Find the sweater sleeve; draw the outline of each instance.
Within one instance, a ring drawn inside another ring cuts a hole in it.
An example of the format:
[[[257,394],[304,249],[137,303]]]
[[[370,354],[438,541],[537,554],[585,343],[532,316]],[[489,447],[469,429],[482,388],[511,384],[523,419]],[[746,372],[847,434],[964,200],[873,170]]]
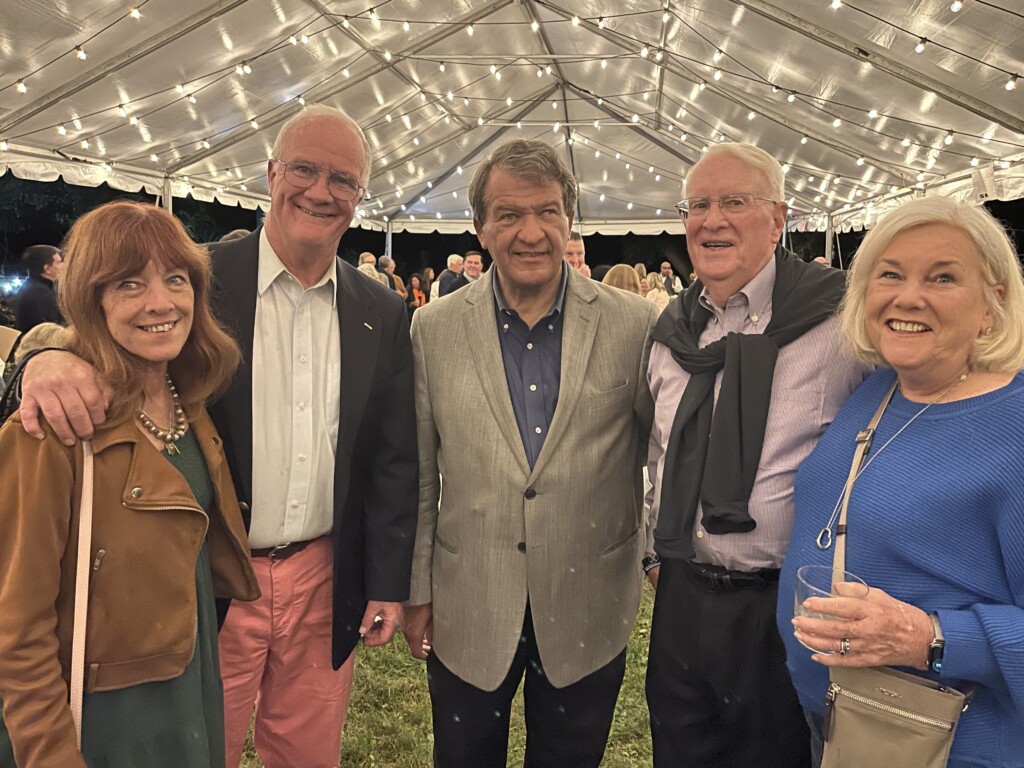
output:
[[[946,641],[942,676],[976,682],[987,687],[1014,715],[1016,720],[1024,727],[1024,508],[1017,506],[1001,516],[998,527],[1002,561],[1006,572],[1012,603],[1008,604],[977,603],[960,610],[941,610],[937,611]]]
[[[4,719],[11,738],[17,765],[35,768],[87,768],[76,744],[76,735],[68,700],[68,690],[58,657],[57,601],[61,586],[61,563],[69,538],[74,480],[72,449],[66,448],[50,433],[42,442],[28,435],[15,417],[0,432],[0,488],[0,532],[0,682],[4,704]]]

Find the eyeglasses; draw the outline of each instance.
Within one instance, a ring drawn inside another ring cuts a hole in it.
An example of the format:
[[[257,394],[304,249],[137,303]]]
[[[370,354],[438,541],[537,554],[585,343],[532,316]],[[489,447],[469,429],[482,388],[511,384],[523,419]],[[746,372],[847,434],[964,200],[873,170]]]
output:
[[[322,175],[327,174],[327,187],[331,195],[337,200],[343,202],[350,202],[365,193],[366,188],[358,183],[356,179],[349,175],[328,170],[312,164],[300,161],[288,162],[273,160],[284,168],[284,176],[287,181],[294,186],[303,189],[308,188],[316,184]]]
[[[759,202],[776,203],[772,199],[754,196],[750,193],[735,193],[724,195],[718,199],[713,199],[698,197],[684,199],[675,205],[683,219],[694,218],[703,218],[709,214],[712,204],[717,203],[722,214],[729,216],[738,216],[748,212]]]

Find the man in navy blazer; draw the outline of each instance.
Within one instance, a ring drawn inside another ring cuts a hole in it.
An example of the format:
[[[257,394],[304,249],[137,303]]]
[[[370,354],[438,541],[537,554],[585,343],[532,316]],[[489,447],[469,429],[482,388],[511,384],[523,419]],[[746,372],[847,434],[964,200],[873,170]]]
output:
[[[356,644],[377,645],[388,642],[400,624],[409,589],[418,489],[412,362],[407,310],[400,296],[337,259],[337,247],[365,191],[371,164],[369,145],[358,126],[342,111],[315,105],[283,125],[267,167],[272,207],[263,228],[240,240],[212,246],[216,312],[242,345],[244,361],[229,389],[209,410],[224,443],[249,534],[253,561],[264,597],[254,603],[234,603],[227,611],[219,642],[224,692],[227,764],[237,766],[256,699],[255,744],[266,768],[306,768],[337,764]],[[31,363],[24,378],[22,411],[28,431],[38,430],[39,406],[60,437],[88,437],[103,418],[104,393],[90,366],[67,353],[45,353]]]

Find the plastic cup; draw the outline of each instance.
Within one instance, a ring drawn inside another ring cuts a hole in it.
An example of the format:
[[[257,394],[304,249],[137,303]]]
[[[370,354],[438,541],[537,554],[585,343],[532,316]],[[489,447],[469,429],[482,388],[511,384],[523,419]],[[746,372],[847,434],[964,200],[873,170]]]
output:
[[[796,575],[796,584],[794,600],[794,615],[833,620],[844,620],[837,616],[810,611],[803,606],[804,601],[812,597],[830,598],[840,596],[834,586],[840,582],[855,586],[847,589],[843,597],[866,598],[869,591],[868,585],[856,575],[847,571],[836,571],[829,565],[806,565],[799,568]],[[830,654],[834,651],[818,649],[801,642],[803,646],[817,653]]]

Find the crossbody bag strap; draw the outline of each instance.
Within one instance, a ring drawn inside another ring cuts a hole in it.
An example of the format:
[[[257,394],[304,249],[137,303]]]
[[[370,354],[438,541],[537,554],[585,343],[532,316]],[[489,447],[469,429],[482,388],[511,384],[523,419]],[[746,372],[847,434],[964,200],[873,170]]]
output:
[[[83,441],[83,478],[80,511],[74,606],[74,616],[71,657],[70,703],[77,736],[78,747],[81,751],[82,715],[84,684],[85,649],[91,554],[93,504],[93,483],[94,469],[92,445],[90,441]]]
[[[867,427],[856,435],[856,448],[848,478],[844,487],[840,516],[837,522],[834,547],[833,572],[833,581],[843,581],[842,575],[845,570],[845,550],[847,526],[847,511],[852,488],[863,465],[870,448],[874,433],[884,413],[896,390],[898,383],[898,378],[892,385],[878,407]]]

